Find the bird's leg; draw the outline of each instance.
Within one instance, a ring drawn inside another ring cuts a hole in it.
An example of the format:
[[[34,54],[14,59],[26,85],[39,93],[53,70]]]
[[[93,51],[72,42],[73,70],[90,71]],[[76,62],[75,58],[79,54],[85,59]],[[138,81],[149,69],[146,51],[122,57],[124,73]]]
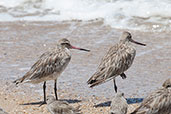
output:
[[[116,94],[117,92],[117,86],[116,85],[115,78],[113,78],[114,87]]]
[[[54,80],[54,91],[56,99],[57,100],[58,100],[57,91],[57,80]]]
[[[43,87],[44,99],[44,101],[39,105],[42,106],[44,104],[46,104],[46,81],[44,81]]]
[[[45,81],[43,86],[44,98],[44,103],[46,103],[46,81]]]
[[[119,75],[123,78],[121,79],[126,79],[126,77],[125,73],[123,73]]]

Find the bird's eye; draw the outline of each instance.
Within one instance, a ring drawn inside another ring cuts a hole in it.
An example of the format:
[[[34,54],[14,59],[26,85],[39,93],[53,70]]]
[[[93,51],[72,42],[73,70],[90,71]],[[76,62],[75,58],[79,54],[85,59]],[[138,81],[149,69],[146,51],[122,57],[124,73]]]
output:
[[[62,43],[62,45],[68,45],[68,43]]]
[[[131,38],[133,36],[130,35],[127,37]]]

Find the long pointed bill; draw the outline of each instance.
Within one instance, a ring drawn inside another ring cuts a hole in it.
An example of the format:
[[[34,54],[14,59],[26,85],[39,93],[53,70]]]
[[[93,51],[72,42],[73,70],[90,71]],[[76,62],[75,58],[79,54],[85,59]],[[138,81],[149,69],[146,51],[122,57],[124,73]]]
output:
[[[140,43],[136,41],[135,42],[132,38],[130,41],[134,43],[139,45],[146,46],[146,44]]]
[[[71,46],[72,49],[76,49],[89,52],[91,51],[86,49],[80,48],[76,48],[78,47]]]

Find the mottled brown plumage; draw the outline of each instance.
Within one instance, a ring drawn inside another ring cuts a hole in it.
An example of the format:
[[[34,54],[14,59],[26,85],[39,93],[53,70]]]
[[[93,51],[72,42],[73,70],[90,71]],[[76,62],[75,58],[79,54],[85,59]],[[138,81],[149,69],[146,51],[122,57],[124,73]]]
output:
[[[132,64],[136,53],[136,51],[132,45],[131,46],[131,42],[145,46],[145,44],[139,43],[133,40],[131,34],[128,32],[123,32],[122,37],[121,35],[120,39],[119,43],[118,43],[110,48],[106,55],[102,58],[101,62],[97,70],[94,74],[87,82],[89,85],[90,83],[90,87],[94,87],[95,86],[103,83],[112,79],[114,80],[114,86],[116,93],[117,91],[117,87],[115,83],[115,76],[116,78],[119,74],[123,79],[127,77],[126,76],[124,73]]]
[[[171,79],[169,79],[165,81],[163,85],[170,85],[168,86],[163,86],[163,88],[158,89],[155,91],[151,93],[146,97],[145,97],[143,101],[137,109],[135,109],[135,111],[130,114],[171,114],[171,88],[170,84],[171,86],[171,81],[170,81]]]
[[[18,84],[24,82],[28,82],[36,84],[37,83],[44,82],[43,88],[44,92],[44,102],[46,102],[46,94],[45,96],[46,82],[48,80],[54,80],[55,82],[54,88],[56,99],[58,99],[57,96],[56,89],[57,91],[56,85],[56,81],[57,79],[64,70],[68,64],[71,58],[70,50],[68,49],[77,49],[86,51],[90,51],[85,49],[75,47],[70,44],[69,40],[65,39],[61,39],[57,44],[56,48],[54,48],[54,49],[44,53],[44,54],[41,55],[39,59],[31,68],[24,76],[14,81],[14,83]]]
[[[80,111],[80,106],[79,106],[75,108],[71,106],[68,102],[64,101],[56,101],[56,99],[52,96],[47,96],[47,107],[50,113],[53,114],[81,114]]]

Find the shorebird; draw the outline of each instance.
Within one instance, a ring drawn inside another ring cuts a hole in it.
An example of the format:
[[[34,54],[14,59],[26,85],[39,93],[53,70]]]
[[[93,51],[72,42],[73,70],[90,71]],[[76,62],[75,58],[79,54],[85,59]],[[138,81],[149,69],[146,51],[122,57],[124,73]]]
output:
[[[134,110],[135,111],[130,114],[171,114],[171,78],[167,80],[166,80],[163,85],[163,87],[151,93],[146,97],[145,97],[143,101],[138,108]]]
[[[117,93],[112,100],[110,108],[110,110],[109,114],[126,114],[127,113],[128,105],[126,99],[124,97],[124,93]]]
[[[76,49],[86,51],[91,51],[89,50],[75,47],[70,44],[70,41],[64,38],[64,39],[59,40],[59,41],[57,44],[56,48],[53,49],[42,54],[38,60],[30,69],[24,76],[14,81],[14,83],[18,84],[23,82],[27,82],[35,84],[39,83],[44,82],[43,86],[44,98],[44,102],[41,104],[45,104],[46,102],[46,90],[45,92],[46,86],[46,81],[49,80],[54,80],[54,91],[56,99],[57,100],[58,100],[57,93],[57,79],[67,66],[71,58],[70,48],[71,49]]]
[[[89,85],[90,83],[90,87],[94,87],[95,86],[103,83],[112,79],[113,79],[114,86],[115,92],[117,92],[117,88],[115,80],[115,79],[119,74],[124,80],[126,77],[126,76],[124,72],[132,65],[134,58],[136,54],[136,50],[135,49],[131,44],[132,43],[138,44],[143,46],[147,46],[145,44],[137,42],[132,39],[131,33],[127,32],[123,32],[122,37],[121,35],[120,39],[119,43],[118,43],[110,48],[106,55],[102,58],[101,62],[97,70],[94,74],[87,82]]]
[[[48,109],[51,114],[81,114],[79,113],[80,109],[79,111],[80,106],[79,106],[76,108],[73,107],[69,105],[69,103],[65,101],[56,101],[56,100],[53,96],[49,95],[48,97],[47,95],[47,107]]]

